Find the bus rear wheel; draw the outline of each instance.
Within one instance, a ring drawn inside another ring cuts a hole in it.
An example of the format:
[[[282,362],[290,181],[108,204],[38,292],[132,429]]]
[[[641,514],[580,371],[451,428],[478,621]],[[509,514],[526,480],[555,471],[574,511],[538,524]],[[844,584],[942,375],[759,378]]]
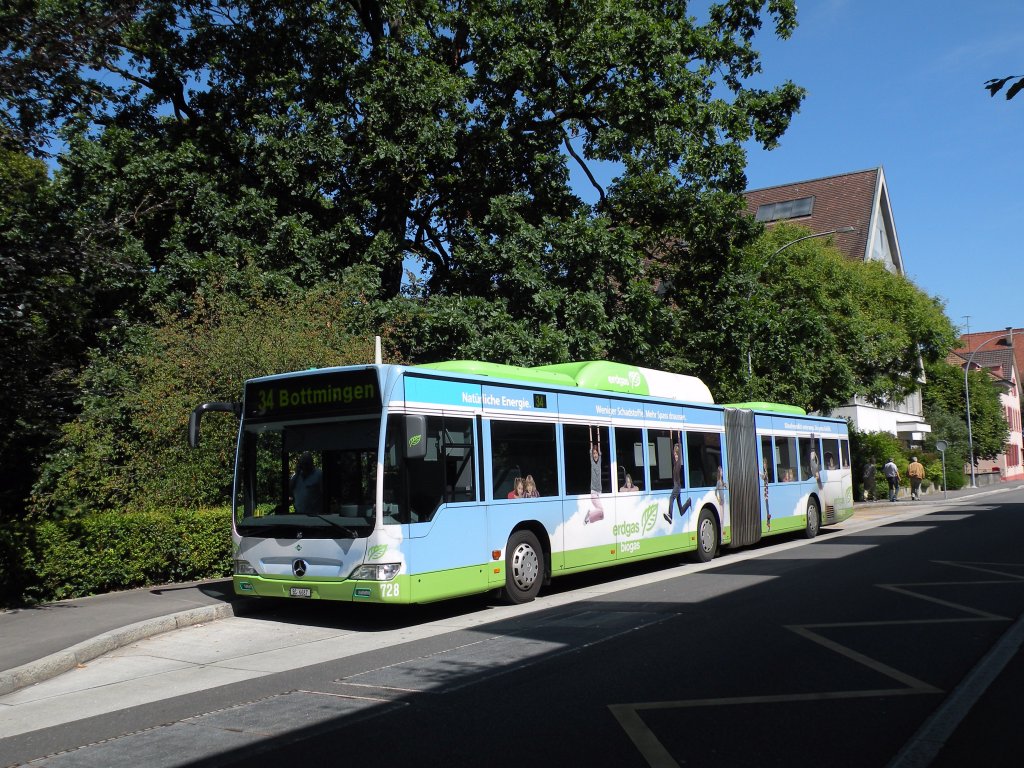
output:
[[[804,534],[805,538],[810,539],[816,537],[820,529],[820,510],[818,502],[816,498],[812,496],[808,501],[807,510],[807,516]]]
[[[719,540],[718,524],[714,515],[708,508],[704,508],[701,512],[697,525],[697,557],[700,562],[705,563],[712,561],[718,552]]]
[[[504,594],[507,601],[515,605],[532,601],[538,595],[543,579],[543,552],[535,535],[527,530],[521,530],[513,533],[509,538],[506,549],[506,582]]]

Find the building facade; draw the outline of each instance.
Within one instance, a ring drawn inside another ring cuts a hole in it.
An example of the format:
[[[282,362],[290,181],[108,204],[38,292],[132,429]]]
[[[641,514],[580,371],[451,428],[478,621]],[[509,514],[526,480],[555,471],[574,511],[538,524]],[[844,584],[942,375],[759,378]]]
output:
[[[961,347],[952,353],[962,370],[970,363],[972,369],[985,369],[1000,388],[1000,399],[1009,432],[1009,437],[1003,451],[993,459],[976,461],[976,473],[998,476],[1001,480],[1024,480],[1024,434],[1021,419],[1020,375],[1024,361],[1024,343],[1015,343],[1015,337],[1024,333],[1024,329],[1010,329],[1002,331],[978,332],[961,337]],[[969,475],[970,469],[968,465],[965,470]]]

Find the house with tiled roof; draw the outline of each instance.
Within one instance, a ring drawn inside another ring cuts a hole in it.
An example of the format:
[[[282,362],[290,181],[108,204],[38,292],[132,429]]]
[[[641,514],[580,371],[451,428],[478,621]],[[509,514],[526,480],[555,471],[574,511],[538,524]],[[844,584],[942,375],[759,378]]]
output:
[[[781,220],[808,228],[813,232],[824,232],[852,226],[855,232],[835,234],[832,238],[835,246],[851,259],[883,262],[888,269],[897,274],[904,274],[903,261],[896,232],[884,171],[878,168],[749,191],[745,193],[748,209],[756,219],[768,225]]]
[[[972,351],[979,354],[986,349],[1006,346],[1013,350],[1016,368],[1018,372],[1024,371],[1024,328],[1009,328],[1003,329],[962,334],[959,346],[955,351],[966,358]]]
[[[895,274],[904,274],[904,262],[896,231],[886,178],[882,167],[748,191],[745,195],[749,213],[770,228],[775,222],[784,221],[805,227],[813,233],[829,232],[850,227],[855,227],[854,232],[840,232],[831,236],[834,245],[849,258],[864,261],[878,261]],[[903,402],[878,405],[858,396],[848,405],[834,410],[831,415],[849,418],[860,431],[892,433],[910,445],[920,445],[931,428],[924,420],[922,396],[919,390]]]
[[[1008,329],[1001,332],[979,332],[961,337],[961,347],[950,355],[951,361],[963,370],[969,364],[971,368],[987,370],[992,379],[1000,388],[1000,399],[1009,432],[1009,437],[1003,452],[991,460],[977,461],[976,473],[1002,480],[1024,480],[1024,436],[1021,419],[1020,378],[1021,365],[1024,361],[1024,343],[1014,343],[1016,334],[1024,334],[1024,330]],[[970,472],[969,465],[964,471]]]

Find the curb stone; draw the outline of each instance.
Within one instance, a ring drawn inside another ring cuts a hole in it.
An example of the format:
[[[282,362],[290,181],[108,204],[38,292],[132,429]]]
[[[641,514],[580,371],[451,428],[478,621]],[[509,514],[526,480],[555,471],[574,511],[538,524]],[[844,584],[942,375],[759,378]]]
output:
[[[118,629],[105,632],[68,648],[12,669],[0,672],[0,695],[4,695],[52,678],[109,652],[147,638],[173,630],[237,615],[235,607],[231,602],[218,605],[205,606],[134,623]]]

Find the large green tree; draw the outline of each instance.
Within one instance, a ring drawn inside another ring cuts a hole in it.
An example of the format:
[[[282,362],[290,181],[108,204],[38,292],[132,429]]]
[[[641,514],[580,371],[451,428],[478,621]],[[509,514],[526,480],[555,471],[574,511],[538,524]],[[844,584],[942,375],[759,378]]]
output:
[[[533,359],[651,345],[650,335],[629,325],[633,313],[645,321],[657,299],[638,286],[650,286],[647,255],[667,233],[689,243],[690,259],[720,259],[723,247],[748,233],[736,224],[744,182],[744,140],[774,146],[800,102],[802,90],[790,83],[765,91],[746,84],[761,69],[753,40],[765,19],[785,38],[796,24],[792,0],[732,2],[712,5],[699,22],[682,2],[491,0],[483,2],[356,2],[309,6],[268,2],[64,2],[18,5],[4,75],[10,84],[5,114],[8,137],[32,144],[58,123],[68,144],[58,182],[85,238],[109,250],[111,268],[133,287],[131,313],[143,317],[156,301],[181,307],[212,283],[232,289],[245,267],[254,266],[268,282],[308,284],[336,279],[347,266],[367,262],[380,273],[381,300],[399,294],[407,269],[413,269],[424,309],[434,297],[456,327],[488,322],[487,311],[513,319],[513,335],[531,339],[548,329],[536,353],[528,344],[518,356]],[[595,187],[596,204],[586,205],[569,181],[573,166]],[[593,167],[599,160],[619,164],[618,181],[602,186]],[[446,324],[425,310],[431,330]]]
[[[728,331],[734,341],[723,356],[722,396],[731,400],[766,400],[792,403],[811,410],[827,412],[858,395],[877,402],[899,401],[920,387],[924,364],[943,359],[956,340],[956,332],[938,300],[927,295],[906,278],[887,271],[881,263],[852,261],[822,239],[808,239],[779,251],[783,246],[810,232],[791,225],[775,226],[743,253],[742,267],[729,278],[731,310]]]
[[[92,298],[95,293],[87,278],[91,271],[90,260],[77,245],[56,204],[45,164],[18,151],[0,150],[0,365],[4,378],[4,395],[0,402],[0,525],[20,516],[20,506],[32,484],[35,470],[63,421],[73,412],[74,375],[85,356],[86,347],[95,334]]]

